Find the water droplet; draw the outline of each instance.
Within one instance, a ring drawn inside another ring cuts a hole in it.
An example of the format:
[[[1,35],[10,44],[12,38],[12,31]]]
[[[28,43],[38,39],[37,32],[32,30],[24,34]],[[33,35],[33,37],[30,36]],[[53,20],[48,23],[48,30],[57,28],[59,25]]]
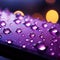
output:
[[[26,45],[24,45],[21,47],[26,48]]]
[[[54,55],[56,54],[53,52],[51,52],[52,57]]]
[[[37,30],[39,28],[35,25],[33,25],[30,27],[34,30]]]
[[[22,38],[23,37],[26,35],[22,34]]]
[[[45,39],[42,40],[45,41]]]
[[[42,28],[46,28],[48,26],[45,22],[42,26],[44,27]]]
[[[50,52],[51,51],[54,49],[50,48]]]
[[[33,40],[30,40],[30,42],[33,42]]]
[[[50,34],[59,36],[60,35],[59,31],[55,28],[53,28],[49,30]]]
[[[7,28],[3,30],[3,33],[6,34],[10,34],[11,32],[12,31],[8,28]]]
[[[16,19],[13,21],[17,24],[20,24],[22,22],[18,19]]]
[[[38,43],[41,43],[43,41],[38,41]]]
[[[38,37],[43,38],[43,35],[41,35]]]
[[[7,40],[7,43],[10,44],[13,42],[11,40]]]
[[[39,45],[38,44],[38,49],[42,51],[44,51],[46,48],[47,47],[43,44]]]
[[[7,26],[6,25],[5,21],[1,21],[0,24],[1,27]]]
[[[19,16],[19,19],[22,20],[24,19],[23,16]]]
[[[34,33],[30,33],[30,37],[33,38],[35,37],[35,34]]]
[[[53,42],[57,42],[58,41],[55,37],[55,39],[53,39]]]
[[[53,43],[51,43],[51,46],[53,46]]]
[[[26,41],[29,41],[29,39],[26,39]]]
[[[25,22],[25,24],[24,22],[25,26],[29,27],[30,25],[31,27],[31,23],[29,22]]]
[[[19,28],[17,28],[16,32],[19,33],[21,33],[23,31]]]

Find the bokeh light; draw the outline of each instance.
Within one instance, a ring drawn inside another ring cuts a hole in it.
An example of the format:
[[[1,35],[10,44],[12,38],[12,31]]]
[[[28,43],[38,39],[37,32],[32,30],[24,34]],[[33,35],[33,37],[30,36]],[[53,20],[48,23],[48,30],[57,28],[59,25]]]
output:
[[[46,14],[46,18],[47,22],[56,23],[58,22],[59,16],[58,12],[54,10],[49,10]]]
[[[39,18],[40,20],[44,20],[43,16],[41,16],[43,15],[39,13],[35,13],[31,16],[34,18]]]
[[[21,14],[19,15],[24,16],[24,13],[22,11],[18,10],[14,12],[15,16],[17,14]]]
[[[44,0],[47,1],[45,2],[49,4],[53,4],[57,1],[55,0]]]

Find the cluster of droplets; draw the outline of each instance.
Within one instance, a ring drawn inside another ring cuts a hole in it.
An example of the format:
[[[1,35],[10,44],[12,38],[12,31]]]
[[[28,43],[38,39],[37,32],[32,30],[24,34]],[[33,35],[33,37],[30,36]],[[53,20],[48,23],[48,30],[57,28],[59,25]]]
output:
[[[47,51],[48,52],[48,50],[49,49],[49,51],[50,51],[52,52],[47,54],[51,54],[52,56],[55,55],[55,51],[56,53],[55,49],[53,52],[53,48],[49,48],[50,46],[52,47],[53,45],[55,48],[54,44],[55,42],[57,46],[58,39],[60,35],[60,33],[57,28],[53,27],[52,29],[51,26],[52,24],[54,27],[54,24],[45,22],[43,21],[41,21],[37,19],[35,19],[29,16],[26,16],[16,15],[13,14],[11,15],[15,17],[13,19],[12,16],[11,19],[8,20],[8,21],[7,21],[3,19],[2,21],[1,19],[0,17],[1,22],[0,20],[0,28],[3,28],[3,32],[4,33],[0,35],[0,40],[4,35],[3,34],[5,34],[6,36],[6,38],[9,38],[7,36],[12,33],[14,32],[14,34],[18,34],[19,35],[13,38],[18,38],[22,37],[23,38],[19,40],[15,40],[18,41],[19,46],[21,43],[22,48],[27,48],[27,45],[29,46],[29,44],[29,42],[31,46],[32,44],[32,47],[35,47],[30,49],[32,49],[36,50],[34,49],[38,50],[37,49],[42,52],[42,51],[46,51],[45,52]],[[7,42],[9,44],[14,44],[12,43],[16,41],[11,37],[11,39],[7,39]],[[13,26],[10,26],[9,24],[10,22],[9,21],[11,21],[11,20],[12,19],[12,22],[11,23]],[[53,36],[56,37],[58,38],[53,38]],[[12,29],[11,28],[14,28],[12,32]],[[28,36],[24,36],[26,35],[30,35]],[[39,24],[38,23],[41,23],[41,25]],[[16,28],[13,27],[17,26]],[[13,24],[14,24],[16,25],[14,26]],[[25,37],[26,37],[28,38],[26,39]],[[49,41],[47,39],[48,37]],[[30,48],[28,46],[28,49]],[[25,31],[24,33],[22,32]],[[34,23],[35,21],[36,23]],[[7,26],[8,24],[9,26]],[[47,45],[48,47],[47,49]],[[24,34],[25,33],[27,34]],[[21,35],[23,36],[20,36]]]

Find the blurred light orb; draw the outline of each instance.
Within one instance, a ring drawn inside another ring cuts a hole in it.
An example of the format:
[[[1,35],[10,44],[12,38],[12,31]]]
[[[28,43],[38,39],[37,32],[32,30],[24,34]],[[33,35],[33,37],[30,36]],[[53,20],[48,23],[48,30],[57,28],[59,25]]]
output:
[[[46,18],[47,22],[56,23],[57,23],[58,19],[59,19],[59,15],[57,11],[53,10],[49,10],[46,14]]]
[[[24,16],[24,13],[22,11],[19,10],[17,11],[14,12],[15,16],[17,14],[21,14],[19,15]]]
[[[44,0],[47,1],[45,2],[49,4],[53,4],[57,1],[55,0]]]
[[[42,15],[38,13],[35,13],[31,16],[34,18],[40,18],[38,19],[43,20],[44,19]]]

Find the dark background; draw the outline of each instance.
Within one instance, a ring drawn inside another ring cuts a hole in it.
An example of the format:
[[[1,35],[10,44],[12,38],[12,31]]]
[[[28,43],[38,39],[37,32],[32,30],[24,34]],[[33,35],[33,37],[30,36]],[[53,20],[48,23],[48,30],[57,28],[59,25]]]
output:
[[[60,15],[60,0],[55,0],[57,1],[53,4],[48,4],[44,1],[46,0],[0,0],[0,6],[2,9],[6,8],[11,9],[9,10],[13,12],[20,9],[21,10],[26,14],[32,14],[36,12],[41,12],[39,13],[45,14],[47,10],[48,11],[50,9],[54,9],[58,11]]]
[[[60,0],[55,0],[57,1],[53,4],[49,4],[45,2],[47,1],[43,0],[0,0],[0,8],[4,9],[7,8],[12,12],[17,11],[15,10],[20,10],[24,12],[26,14],[32,15],[33,14],[36,12],[41,14],[45,17],[46,12],[51,9],[57,10],[59,13],[60,16]],[[59,20],[58,22],[60,22]],[[60,21],[60,18],[59,19]]]

